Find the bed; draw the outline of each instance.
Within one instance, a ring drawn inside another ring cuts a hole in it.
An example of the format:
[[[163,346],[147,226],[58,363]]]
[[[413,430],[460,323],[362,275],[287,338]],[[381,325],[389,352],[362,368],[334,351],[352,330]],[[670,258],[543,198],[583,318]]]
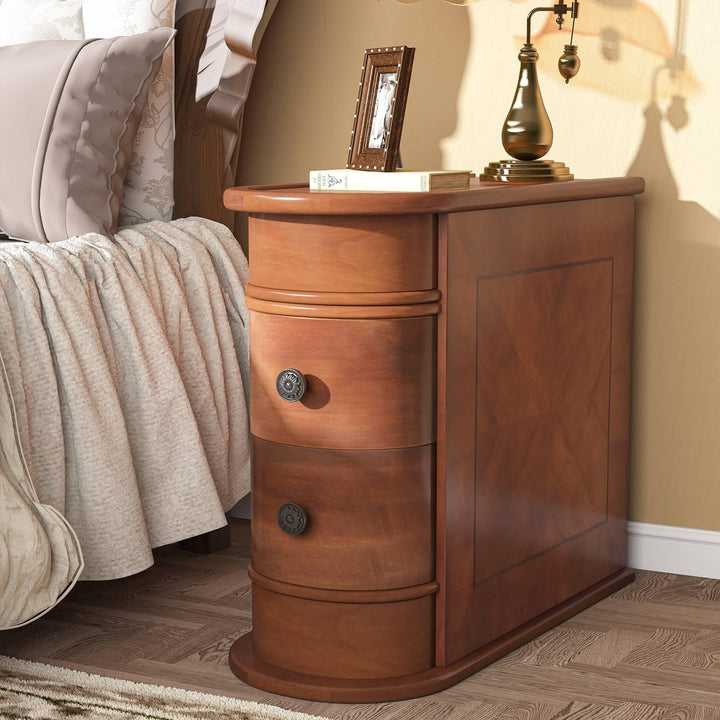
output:
[[[0,158],[15,161],[16,180],[0,184],[0,475],[0,630],[34,621],[65,597],[77,580],[112,580],[142,571],[153,563],[152,548],[217,530],[226,524],[226,512],[249,490],[247,317],[243,294],[248,262],[231,228],[233,219],[222,207],[222,190],[235,182],[242,111],[250,87],[258,44],[278,0],[178,0],[117,0],[116,12],[107,14],[107,0],[35,0],[28,18],[28,0],[0,0],[0,93],[24,92],[12,71],[41,50],[56,63],[52,69],[31,67],[22,76],[53,110],[33,129],[33,96],[24,105],[23,121],[4,115],[0,122]],[[86,97],[79,120],[72,124],[72,173],[63,162],[69,135],[65,120],[73,117],[78,96]],[[105,141],[113,151],[99,171],[83,172],[91,156],[102,154]],[[22,30],[5,39],[13,12],[21,19]],[[155,84],[174,81],[174,104]],[[114,62],[123,71],[107,79]],[[54,22],[49,38],[37,39]],[[32,151],[34,167],[23,160]]]

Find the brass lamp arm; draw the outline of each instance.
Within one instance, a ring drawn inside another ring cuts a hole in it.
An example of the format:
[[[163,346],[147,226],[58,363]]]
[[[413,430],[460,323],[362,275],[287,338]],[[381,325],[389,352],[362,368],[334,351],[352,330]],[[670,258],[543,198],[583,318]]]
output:
[[[527,20],[526,43],[529,44],[531,43],[531,23],[532,17],[535,13],[547,11],[551,12],[555,12],[555,6],[550,7],[538,7],[533,9],[528,13]]]
[[[578,11],[578,3],[573,1],[571,6],[566,5],[564,0],[559,0],[554,6],[548,7],[537,7],[530,11],[527,17],[526,44],[531,44],[531,24],[532,16],[537,12],[553,12],[556,16],[556,22],[560,29],[565,20],[564,15],[571,11],[571,17],[576,19]]]

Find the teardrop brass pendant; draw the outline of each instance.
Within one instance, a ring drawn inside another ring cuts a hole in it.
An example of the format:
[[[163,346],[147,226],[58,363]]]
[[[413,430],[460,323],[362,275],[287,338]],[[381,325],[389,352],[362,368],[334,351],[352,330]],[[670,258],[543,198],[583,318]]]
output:
[[[536,65],[539,55],[533,44],[525,43],[519,54],[520,66],[519,78],[512,105],[505,120],[502,131],[502,144],[508,154],[516,159],[525,161],[538,159],[549,151],[553,140],[553,129],[543,101],[538,82]]]

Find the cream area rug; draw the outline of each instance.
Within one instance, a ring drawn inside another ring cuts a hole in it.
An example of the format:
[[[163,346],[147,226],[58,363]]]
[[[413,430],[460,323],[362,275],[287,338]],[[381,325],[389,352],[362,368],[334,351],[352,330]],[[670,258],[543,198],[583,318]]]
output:
[[[327,720],[319,717],[252,702],[178,689],[136,683],[0,656],[0,719],[54,720],[66,718],[96,720],[205,720]]]

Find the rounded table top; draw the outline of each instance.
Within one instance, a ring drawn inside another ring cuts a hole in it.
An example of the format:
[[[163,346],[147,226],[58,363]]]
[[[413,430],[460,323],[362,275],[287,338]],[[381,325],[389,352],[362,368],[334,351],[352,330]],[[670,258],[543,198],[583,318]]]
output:
[[[473,177],[469,188],[460,190],[439,190],[427,192],[362,192],[310,190],[307,184],[232,187],[224,192],[224,205],[230,210],[255,214],[328,215],[404,215],[426,213],[447,213],[494,208],[639,194],[644,191],[644,180],[638,176],[613,178],[572,180],[564,182],[524,183],[511,184],[507,183],[481,182]]]

